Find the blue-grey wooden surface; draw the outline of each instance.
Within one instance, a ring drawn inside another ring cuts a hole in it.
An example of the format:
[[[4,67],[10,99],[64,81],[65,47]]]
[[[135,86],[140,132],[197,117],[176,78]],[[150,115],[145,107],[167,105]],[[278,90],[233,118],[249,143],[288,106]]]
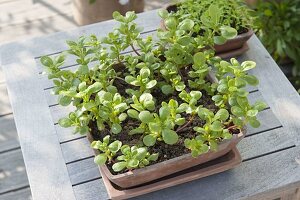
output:
[[[61,107],[57,105],[55,97],[49,94],[52,84],[42,73],[42,68],[38,61],[41,55],[56,55],[60,52],[66,50],[65,40],[75,39],[82,35],[88,35],[93,33],[99,36],[107,34],[117,23],[113,21],[108,21],[79,28],[72,31],[54,34],[46,37],[36,38],[28,41],[12,43],[1,46],[1,59],[7,82],[8,90],[14,114],[32,194],[34,199],[71,199],[94,200],[107,199],[108,197],[96,165],[93,162],[93,153],[85,137],[78,135],[72,135],[70,129],[63,129],[57,125],[57,120],[70,111],[73,107]],[[260,198],[266,193],[300,185],[300,166],[296,159],[300,157],[299,137],[300,129],[300,97],[285,77],[257,38],[253,36],[248,43],[250,50],[238,59],[243,60],[254,60],[258,67],[250,72],[259,77],[261,84],[256,88],[249,88],[251,101],[261,99],[266,101],[268,108],[259,114],[263,125],[258,129],[249,128],[246,138],[242,140],[238,146],[244,162],[237,168],[212,176],[138,197],[137,199],[227,199]],[[152,34],[159,25],[160,20],[155,11],[151,11],[140,15],[137,21],[140,26],[144,26],[144,36]],[[75,61],[71,56],[63,67],[76,69]]]

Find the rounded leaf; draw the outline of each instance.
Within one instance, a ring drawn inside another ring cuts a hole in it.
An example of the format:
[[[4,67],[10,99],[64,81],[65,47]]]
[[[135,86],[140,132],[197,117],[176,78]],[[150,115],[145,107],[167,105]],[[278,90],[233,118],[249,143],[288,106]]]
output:
[[[229,112],[225,109],[220,109],[215,115],[215,119],[219,119],[219,120],[223,121],[227,120],[229,116]]]
[[[163,94],[168,95],[173,93],[174,91],[173,87],[170,85],[163,85],[161,88],[161,89],[163,93]]]
[[[176,143],[177,143],[177,142],[179,138],[176,132],[172,130],[168,129],[164,129],[162,132],[162,136],[165,143],[168,144],[172,145]]]
[[[243,71],[247,71],[256,67],[256,63],[253,61],[244,61],[241,65],[243,69]]]
[[[122,128],[120,124],[114,123],[111,127],[111,129],[112,133],[117,134],[121,132],[122,130]]]
[[[157,83],[157,81],[156,80],[152,80],[146,84],[146,88],[149,89],[153,88]]]
[[[117,140],[117,141],[112,142],[108,147],[111,152],[115,153],[119,151],[122,145],[122,142]]]
[[[222,37],[226,38],[227,40],[232,39],[234,39],[237,35],[237,30],[229,26],[221,26],[221,29],[220,27]]]
[[[206,61],[205,54],[203,52],[199,52],[195,54],[193,58],[194,62],[195,65],[200,67],[204,65]]]
[[[59,119],[58,124],[62,127],[66,128],[71,126],[72,125],[72,121],[68,118],[61,118],[63,119]]]
[[[143,139],[143,143],[147,146],[154,146],[154,145],[156,142],[156,138],[154,136],[150,135],[146,135]]]
[[[127,110],[127,112],[128,116],[135,119],[139,119],[139,114],[136,110],[132,109],[131,109]]]
[[[119,162],[115,163],[112,167],[112,168],[115,172],[119,172],[123,170],[127,165],[127,163],[125,162]]]
[[[102,153],[104,154],[100,154],[96,156],[95,155],[94,162],[99,165],[104,165],[106,163],[107,159],[107,158],[106,154]]]
[[[248,110],[247,112],[247,116],[251,117],[255,117],[258,113],[258,110]]]
[[[154,120],[153,114],[152,114],[148,111],[143,111],[139,113],[139,119],[144,123],[148,123]]]
[[[190,19],[186,19],[181,22],[180,23],[178,27],[179,30],[183,30],[188,31],[192,30],[192,29],[194,26],[194,21]]]
[[[137,168],[139,164],[139,160],[135,159],[130,159],[127,164],[128,168]]]
[[[155,154],[151,154],[147,159],[147,160],[152,161],[156,161],[158,158],[159,154],[157,153],[153,153]]]
[[[258,128],[260,126],[260,122],[255,118],[250,118],[249,120],[249,124],[254,128]]]

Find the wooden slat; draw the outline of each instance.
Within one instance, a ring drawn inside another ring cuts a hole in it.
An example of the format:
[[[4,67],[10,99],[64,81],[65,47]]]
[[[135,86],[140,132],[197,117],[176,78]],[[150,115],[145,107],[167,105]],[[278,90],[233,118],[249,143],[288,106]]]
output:
[[[2,63],[3,65],[15,62],[16,58],[20,55],[25,51],[29,51],[33,57],[37,57],[48,54],[54,54],[52,53],[63,51],[67,49],[65,41],[68,40],[74,40],[78,39],[82,35],[90,35],[95,33],[99,36],[104,36],[114,28],[118,23],[114,21],[111,20],[103,22],[94,24],[81,27],[74,30],[52,34],[46,37],[35,38],[31,40],[23,41],[19,42],[15,42],[3,45],[1,50],[2,58]],[[157,10],[141,13],[136,21],[138,25],[144,27],[145,30],[156,29],[154,28],[159,27],[159,23],[160,19],[157,14]],[[15,49],[19,49],[19,51],[15,52]]]
[[[20,150],[10,151],[5,153],[1,153],[0,156],[0,194],[20,188],[24,187],[29,185],[23,160],[21,150],[19,149]],[[0,199],[2,199],[1,197],[0,195]]]
[[[133,199],[139,200],[166,199],[178,200],[187,199],[207,200],[208,199],[222,199],[226,200],[239,199],[244,199],[250,195],[257,194],[264,192],[272,192],[274,189],[282,187],[289,187],[298,184],[300,187],[300,169],[299,164],[295,162],[295,157],[299,156],[298,152],[300,151],[300,147],[295,147],[249,161],[243,163],[238,167],[231,170],[194,181],[166,189],[141,196]],[[81,194],[76,197],[81,200],[101,200],[103,199],[99,191],[103,191],[104,186],[101,179],[81,184],[73,187],[75,194]],[[258,199],[259,195],[253,199]]]
[[[1,117],[0,118],[0,153],[11,149],[15,149],[20,147],[17,133],[14,121],[13,114]]]
[[[31,192],[29,187],[24,188],[26,189],[22,189],[15,191],[11,192],[1,195],[0,194],[0,199],[3,200],[29,200],[33,199],[31,197]]]
[[[8,95],[6,87],[6,85],[7,84],[4,83],[0,84],[0,116],[6,115],[12,113],[12,111]]]
[[[42,86],[38,84],[37,71],[34,60],[31,54],[25,54],[17,56],[19,60],[12,64],[7,65],[3,67],[6,78],[10,98],[13,109],[16,125],[18,132],[21,146],[29,181],[32,191],[32,195],[34,199],[49,199],[50,196],[53,199],[75,199],[75,198],[60,147],[51,118],[51,115],[44,95],[41,95],[42,91]]]
[[[67,165],[68,171],[71,181],[72,185],[77,185],[87,181],[92,180],[99,178],[101,177],[98,166],[94,163],[94,159],[93,157],[91,158],[85,159],[81,161],[73,163]]]
[[[260,85],[258,87],[267,103],[271,108],[277,118],[278,118],[285,129],[286,134],[291,136],[298,146],[300,143],[300,136],[299,132],[300,128],[300,106],[300,96],[277,65],[270,55],[264,47],[260,42],[256,36],[253,36],[248,43],[250,48],[250,50],[243,57],[244,60],[253,60],[257,62],[257,68],[256,68],[250,72],[257,76],[260,81]]]
[[[73,187],[75,195],[77,200],[105,200],[109,199],[106,190],[102,181],[103,180],[97,180],[89,182],[79,185]]]

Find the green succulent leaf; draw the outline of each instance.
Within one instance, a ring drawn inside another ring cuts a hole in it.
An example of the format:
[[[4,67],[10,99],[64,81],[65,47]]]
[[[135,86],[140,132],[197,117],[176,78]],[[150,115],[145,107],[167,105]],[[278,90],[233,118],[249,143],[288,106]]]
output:
[[[114,123],[113,125],[112,123],[111,129],[112,133],[117,134],[121,132],[122,130],[122,128],[120,124]]]
[[[156,138],[154,136],[150,135],[146,135],[143,139],[143,143],[147,146],[154,146],[156,142]]]
[[[189,19],[187,19],[183,20],[183,21],[179,23],[178,29],[181,30],[188,31],[192,30],[192,29],[194,26],[194,21],[193,21]]]
[[[106,163],[107,159],[107,155],[103,153],[104,154],[100,154],[98,155],[94,158],[94,162],[99,165],[104,165]]]
[[[172,145],[176,143],[177,143],[179,137],[178,136],[176,132],[172,130],[168,129],[164,129],[163,131],[162,129],[162,135],[163,139],[167,144]]]
[[[230,39],[234,39],[237,35],[237,30],[229,26],[221,26],[220,29],[222,37],[223,37],[228,40]]]
[[[114,164],[113,164],[112,168],[115,172],[119,172],[123,170],[125,167],[126,169],[127,163],[128,162],[118,162]]]
[[[152,114],[148,111],[143,111],[139,113],[139,119],[144,123],[148,123],[153,121],[154,119],[153,114]]]

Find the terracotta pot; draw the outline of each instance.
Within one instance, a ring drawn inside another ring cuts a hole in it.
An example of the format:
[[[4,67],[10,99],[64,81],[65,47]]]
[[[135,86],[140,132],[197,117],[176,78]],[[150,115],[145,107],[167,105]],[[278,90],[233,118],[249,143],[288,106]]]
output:
[[[101,21],[112,19],[112,14],[114,11],[118,11],[122,14],[124,14],[128,11],[136,11],[137,13],[142,12],[143,12],[144,6],[144,0],[129,0],[129,3],[125,5],[121,5],[118,0],[96,0],[96,2],[92,4],[89,3],[89,0],[72,0],[72,7],[74,19],[78,25],[85,25],[98,22]]]
[[[248,30],[248,32],[241,34],[240,34],[235,38],[227,41],[225,44],[221,45],[215,45],[214,47],[217,55],[218,54],[226,52],[229,52],[234,50],[241,49],[252,35],[254,34],[253,30]],[[176,13],[177,7],[176,5],[175,5],[168,5],[167,4],[166,9],[168,12],[175,11]],[[161,28],[164,30],[166,30],[166,28],[164,20],[161,20]]]
[[[191,154],[188,154],[162,162],[142,168],[133,170],[122,174],[114,175],[111,173],[106,165],[100,166],[100,169],[110,181],[122,188],[128,188],[136,186],[156,180],[166,176],[192,167],[215,159],[224,155],[230,151],[231,149],[235,148],[237,143],[245,136],[244,132],[240,132],[239,134],[235,134],[230,140],[225,140],[219,144],[218,151],[210,151],[195,158],[192,157]],[[89,136],[90,143],[93,140],[89,134]],[[95,151],[96,156],[100,152]]]

